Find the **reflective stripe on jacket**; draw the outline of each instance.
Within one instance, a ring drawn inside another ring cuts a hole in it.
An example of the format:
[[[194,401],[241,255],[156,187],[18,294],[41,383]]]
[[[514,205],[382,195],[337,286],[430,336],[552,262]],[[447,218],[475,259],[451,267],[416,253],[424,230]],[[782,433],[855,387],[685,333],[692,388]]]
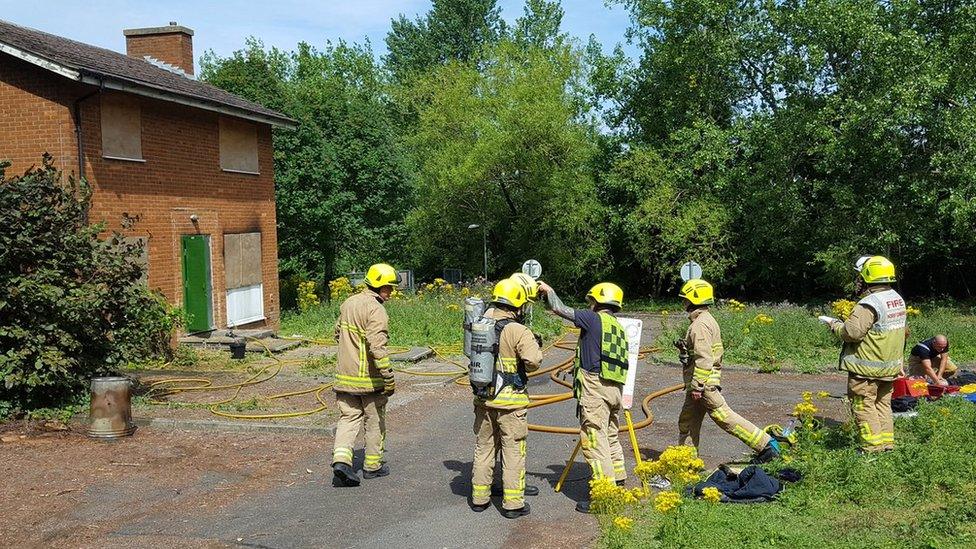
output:
[[[689,354],[689,358],[683,368],[683,379],[688,391],[700,391],[707,387],[721,387],[721,378],[722,360],[724,352],[720,328],[717,322],[706,307],[692,311],[689,315],[691,322],[685,336],[685,341]]]
[[[498,358],[496,364],[496,373],[515,374],[533,372],[539,368],[543,359],[541,350],[530,329],[520,323],[512,321],[502,329],[498,343]],[[476,398],[476,403],[490,408],[501,409],[518,409],[528,407],[529,397],[525,388],[517,389],[510,384],[505,384],[500,376],[496,375],[494,384],[497,392],[489,401]],[[514,313],[494,308],[485,311],[485,316],[496,320],[515,319]]]
[[[388,317],[378,295],[372,290],[366,287],[362,292],[349,297],[342,303],[335,329],[335,337],[338,345],[336,379],[334,390],[338,392],[361,394],[380,392],[394,389],[394,379],[387,348],[388,336]]]
[[[844,342],[839,363],[839,369],[863,378],[886,380],[891,380],[898,376],[903,366],[906,317],[906,308],[903,298],[894,290],[886,286],[871,288],[862,298],[849,318],[843,323],[834,323],[833,330]]]

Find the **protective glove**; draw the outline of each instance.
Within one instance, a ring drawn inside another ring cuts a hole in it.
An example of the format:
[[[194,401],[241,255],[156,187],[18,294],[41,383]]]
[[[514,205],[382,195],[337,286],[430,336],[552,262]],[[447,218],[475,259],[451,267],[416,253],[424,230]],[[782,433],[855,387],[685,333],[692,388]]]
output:
[[[543,340],[541,336],[541,335],[533,333],[533,335],[536,341],[540,348],[543,346]]]
[[[393,395],[395,391],[395,382],[389,380],[384,386],[383,395],[388,397]]]

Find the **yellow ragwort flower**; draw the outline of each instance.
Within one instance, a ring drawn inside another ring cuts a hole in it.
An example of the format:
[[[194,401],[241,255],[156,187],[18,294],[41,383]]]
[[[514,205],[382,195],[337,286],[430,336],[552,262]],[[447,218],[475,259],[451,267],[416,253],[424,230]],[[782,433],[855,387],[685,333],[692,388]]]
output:
[[[659,512],[666,513],[678,507],[681,503],[681,495],[671,489],[667,491],[663,491],[657,494],[654,501],[654,508]]]
[[[803,418],[809,418],[818,412],[818,409],[812,404],[808,402],[799,402],[795,407],[793,413],[795,416]]]
[[[709,502],[716,503],[721,500],[721,495],[717,488],[713,487],[707,487],[702,490],[703,495],[703,499]]]
[[[616,527],[622,530],[627,531],[631,530],[633,525],[633,519],[628,517],[622,516],[616,516],[613,522]]]
[[[856,303],[852,301],[843,299],[841,300],[837,300],[831,303],[831,312],[837,317],[842,320],[846,320],[850,315],[855,307]]]

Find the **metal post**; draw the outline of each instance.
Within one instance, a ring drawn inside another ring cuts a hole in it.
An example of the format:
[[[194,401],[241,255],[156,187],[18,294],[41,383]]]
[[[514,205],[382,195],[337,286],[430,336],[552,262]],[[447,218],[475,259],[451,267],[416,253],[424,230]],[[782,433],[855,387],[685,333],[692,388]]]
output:
[[[488,277],[488,269],[487,246],[487,227],[483,224],[483,243],[484,265],[484,278],[487,283]]]

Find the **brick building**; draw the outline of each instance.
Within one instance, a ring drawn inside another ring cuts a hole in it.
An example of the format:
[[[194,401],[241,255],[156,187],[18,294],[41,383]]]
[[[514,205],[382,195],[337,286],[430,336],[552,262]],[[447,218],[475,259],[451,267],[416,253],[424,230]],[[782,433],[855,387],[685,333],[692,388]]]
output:
[[[166,27],[125,30],[127,55],[0,21],[0,158],[13,162],[7,173],[13,175],[39,163],[44,152],[50,153],[63,173],[83,174],[94,188],[91,222],[106,222],[107,231],[125,229],[124,235],[145,241],[149,284],[188,311],[190,333],[232,326],[277,328],[279,319],[276,225],[272,149],[272,126],[292,127],[293,120],[193,78],[192,30],[172,23]]]

